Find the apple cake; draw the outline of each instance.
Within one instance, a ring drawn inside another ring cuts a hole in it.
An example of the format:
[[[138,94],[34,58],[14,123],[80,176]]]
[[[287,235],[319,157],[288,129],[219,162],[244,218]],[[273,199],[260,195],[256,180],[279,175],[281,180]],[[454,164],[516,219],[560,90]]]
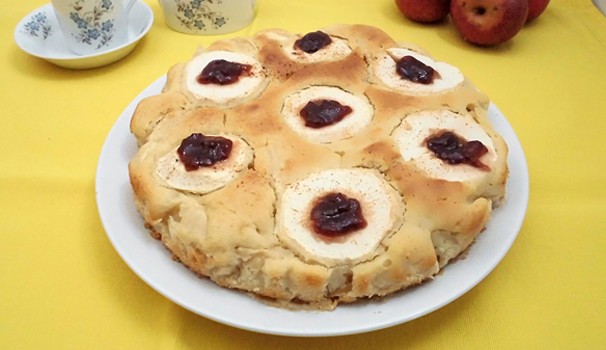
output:
[[[131,128],[140,148],[128,166],[137,207],[153,237],[161,241],[184,266],[224,287],[242,290],[271,300],[325,310],[362,298],[386,295],[432,278],[474,241],[504,197],[508,173],[506,144],[487,119],[489,100],[456,67],[434,59],[418,46],[395,41],[378,28],[360,25],[336,25],[303,35],[276,29],[262,31],[253,36],[218,41],[206,48],[199,48],[190,61],[171,66],[162,93],[141,100],[131,120]]]

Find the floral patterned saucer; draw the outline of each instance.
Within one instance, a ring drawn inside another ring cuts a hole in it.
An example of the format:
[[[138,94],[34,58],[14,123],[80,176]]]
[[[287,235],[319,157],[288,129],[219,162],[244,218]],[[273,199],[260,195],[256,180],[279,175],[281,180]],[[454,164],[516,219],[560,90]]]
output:
[[[119,47],[89,55],[77,55],[70,51],[61,31],[52,5],[48,4],[35,10],[22,19],[17,26],[14,33],[14,38],[18,46],[28,54],[41,58],[59,66],[72,69],[86,69],[104,66],[119,60],[129,54],[135,47],[139,41],[150,29],[154,20],[153,12],[147,4],[139,0],[134,5],[129,13],[128,36],[128,41]]]

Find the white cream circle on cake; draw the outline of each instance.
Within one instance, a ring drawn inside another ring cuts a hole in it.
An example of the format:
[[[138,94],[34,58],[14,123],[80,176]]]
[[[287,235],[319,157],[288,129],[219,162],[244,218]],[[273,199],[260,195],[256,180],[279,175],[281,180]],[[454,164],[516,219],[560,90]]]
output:
[[[313,86],[297,92],[291,95],[285,99],[281,114],[286,124],[298,134],[310,141],[316,143],[328,143],[352,137],[363,129],[372,121],[374,114],[374,109],[365,96],[363,97],[356,96],[337,87],[325,86]],[[319,128],[312,128],[305,125],[305,121],[299,112],[311,101],[318,100],[331,100],[339,102],[342,105],[351,107],[352,111],[341,120],[334,124]]]
[[[229,108],[258,97],[264,90],[268,83],[266,73],[260,62],[253,58],[244,54],[226,51],[211,51],[193,58],[188,64],[185,71],[186,75],[185,81],[187,90],[193,94],[195,98],[210,106],[216,106],[222,108]],[[251,65],[252,67],[249,73],[241,76],[237,82],[225,85],[211,84],[202,84],[198,83],[197,78],[205,67],[212,61],[220,59],[237,63]]]
[[[491,169],[497,159],[497,155],[491,138],[473,118],[457,114],[447,110],[431,110],[418,112],[407,116],[399,127],[395,129],[393,134],[401,154],[405,161],[412,161],[420,169],[426,172],[431,177],[460,182],[477,178],[486,175],[486,171],[467,164],[450,164],[440,159],[426,147],[426,140],[430,137],[444,131],[452,132],[468,141],[478,140],[487,147],[488,152],[478,160]]]
[[[293,60],[302,63],[313,63],[325,61],[335,61],[340,60],[350,55],[352,51],[346,40],[330,36],[332,41],[329,45],[328,45],[313,53],[308,53],[303,51],[296,46],[295,42],[301,38],[297,38],[283,48],[288,57]]]
[[[202,194],[208,193],[223,187],[230,183],[244,174],[253,160],[253,149],[242,139],[234,135],[218,134],[220,135],[204,135],[207,136],[218,136],[230,139],[232,142],[232,148],[228,158],[213,165],[208,167],[201,167],[192,171],[187,171],[178,154],[178,147],[159,159],[156,168],[156,174],[172,188]]]
[[[317,262],[329,267],[346,264],[354,264],[370,259],[378,254],[377,249],[384,237],[395,231],[403,215],[404,205],[396,191],[375,171],[367,169],[335,169],[313,174],[302,180],[287,187],[283,194],[278,208],[277,221],[280,239],[306,260]],[[350,233],[336,239],[326,239],[314,232],[312,227],[311,212],[316,201],[329,193],[340,193],[359,201],[363,216],[367,223],[366,227]]]
[[[441,93],[454,89],[463,84],[464,80],[463,74],[455,67],[447,63],[435,61],[428,57],[410,50],[401,48],[392,48],[379,58],[379,62],[375,69],[375,75],[388,86],[408,94],[417,95],[429,95]],[[420,61],[424,64],[433,68],[439,75],[429,84],[416,83],[401,77],[396,70],[396,61],[405,56],[411,56]]]

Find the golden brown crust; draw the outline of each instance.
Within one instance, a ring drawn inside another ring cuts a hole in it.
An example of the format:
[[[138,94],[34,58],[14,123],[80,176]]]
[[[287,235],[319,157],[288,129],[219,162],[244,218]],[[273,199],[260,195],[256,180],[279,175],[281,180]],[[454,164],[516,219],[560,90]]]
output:
[[[238,100],[227,105],[214,105],[196,100],[185,83],[187,63],[179,63],[170,69],[163,93],[142,100],[132,118],[131,129],[141,147],[128,167],[137,207],[153,236],[160,239],[179,261],[201,276],[207,276],[221,286],[240,289],[280,300],[303,302],[318,309],[332,309],[340,302],[352,302],[359,298],[388,294],[431,278],[445,265],[471,244],[490,218],[492,210],[504,196],[507,177],[507,145],[494,130],[487,118],[488,98],[467,80],[455,88],[443,92],[419,96],[407,94],[385,85],[373,73],[378,60],[389,48],[406,48],[429,57],[427,52],[413,44],[396,42],[377,28],[360,25],[336,25],[322,30],[347,45],[349,51],[318,61],[292,59],[293,43],[302,36],[279,29],[262,31],[251,37],[217,41],[207,49],[199,48],[194,58],[214,50],[244,54],[259,61],[267,75],[267,85],[257,97]],[[398,193],[397,213],[405,212],[382,238],[372,257],[364,261],[346,260],[335,266],[302,259],[280,236],[275,217],[285,189],[315,174],[329,169],[349,169],[364,168],[375,169],[378,177]],[[479,124],[493,141],[497,159],[491,170],[480,178],[462,182],[453,182],[431,177],[402,156],[393,136],[395,130],[407,116],[419,111],[446,109],[465,116]],[[158,175],[158,160],[178,147],[181,141],[192,133],[236,135],[253,149],[254,158],[246,171],[220,188],[203,195],[173,188]],[[293,94],[314,85],[334,86],[354,95],[368,99],[373,107],[372,121],[352,137],[328,143],[314,143],[302,137],[290,128],[282,116],[284,100]]]

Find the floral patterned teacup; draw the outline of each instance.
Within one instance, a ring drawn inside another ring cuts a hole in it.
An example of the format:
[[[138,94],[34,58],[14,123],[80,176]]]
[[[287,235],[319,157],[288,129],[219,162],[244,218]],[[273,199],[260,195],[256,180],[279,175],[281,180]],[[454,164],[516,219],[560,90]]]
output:
[[[239,30],[250,24],[254,17],[255,0],[159,0],[165,16],[167,26],[172,29],[181,32],[189,34],[206,35],[213,35],[229,33]]]
[[[71,51],[80,55],[88,55],[106,51],[117,47],[127,42],[128,26],[128,13],[134,4],[136,0],[51,0],[58,19],[60,28]]]

